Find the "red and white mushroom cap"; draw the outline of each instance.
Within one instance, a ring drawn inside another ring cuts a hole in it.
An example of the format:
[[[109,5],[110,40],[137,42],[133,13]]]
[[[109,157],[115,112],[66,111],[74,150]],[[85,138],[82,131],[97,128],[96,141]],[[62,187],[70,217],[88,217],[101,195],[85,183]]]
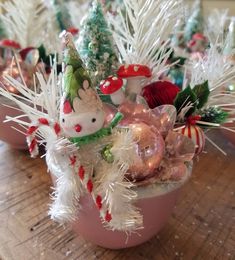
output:
[[[192,38],[194,40],[200,40],[207,41],[207,39],[203,34],[199,33],[195,33]]]
[[[128,65],[123,65],[119,68],[117,73],[118,77],[123,78],[140,77],[146,77],[148,78],[152,76],[152,74],[151,70],[148,66],[139,64],[132,64]]]
[[[100,86],[100,90],[103,94],[110,95],[114,93],[120,89],[121,89],[123,85],[123,81],[122,78],[119,78],[115,76],[109,76],[108,78],[102,81],[101,80]]]
[[[0,47],[6,48],[17,49],[21,49],[21,48],[20,44],[12,40],[6,39],[4,39],[0,41]]]

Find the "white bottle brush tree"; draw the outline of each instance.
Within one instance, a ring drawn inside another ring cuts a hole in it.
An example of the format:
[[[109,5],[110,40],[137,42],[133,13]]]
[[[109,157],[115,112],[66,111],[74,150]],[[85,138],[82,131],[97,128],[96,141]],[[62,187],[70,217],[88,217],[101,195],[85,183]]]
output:
[[[8,38],[17,42],[24,48],[31,46],[38,47],[42,44],[51,52],[57,51],[59,47],[57,40],[59,32],[58,30],[54,13],[46,5],[43,0],[36,0],[32,1],[24,0],[19,1],[17,0],[10,0],[1,4],[4,13],[0,15]]]
[[[202,11],[202,4],[201,0],[196,0],[193,6],[192,13],[190,17],[189,17],[184,30],[184,38],[186,42],[189,42],[192,38],[194,34],[199,33],[203,33],[204,29],[204,23]]]
[[[174,25],[181,15],[182,5],[182,1],[168,0],[163,1],[159,0],[151,0],[147,1],[143,0],[122,0],[126,11],[124,14],[121,9],[117,9],[117,18],[110,14],[108,17],[110,24],[112,25],[114,38],[117,47],[119,51],[124,68],[126,70],[133,67],[136,72],[140,71],[142,64],[146,70],[147,69],[151,71],[147,77],[150,77],[150,82],[156,80],[165,72],[169,69],[169,65],[167,65],[167,61],[172,51],[169,48],[169,43],[168,36]],[[127,86],[127,92],[139,94],[141,92],[141,88],[148,82],[140,76],[133,77],[134,74],[139,74],[130,71]],[[122,77],[121,73],[117,74]],[[151,72],[153,76],[150,76]]]

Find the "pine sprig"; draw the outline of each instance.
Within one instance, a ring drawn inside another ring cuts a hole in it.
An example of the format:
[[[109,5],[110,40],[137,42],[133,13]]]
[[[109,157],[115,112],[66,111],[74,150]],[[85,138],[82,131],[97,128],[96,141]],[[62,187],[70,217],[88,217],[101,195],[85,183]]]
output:
[[[221,108],[214,106],[212,107],[210,107],[200,110],[199,113],[201,116],[201,121],[213,123],[221,124],[225,122],[228,117],[228,113],[221,109]]]

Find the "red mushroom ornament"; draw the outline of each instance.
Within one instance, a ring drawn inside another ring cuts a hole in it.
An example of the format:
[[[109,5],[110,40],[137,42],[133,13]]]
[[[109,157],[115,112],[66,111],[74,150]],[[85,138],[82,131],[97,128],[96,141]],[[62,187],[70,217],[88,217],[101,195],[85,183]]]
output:
[[[129,65],[122,65],[119,69],[117,73],[118,77],[123,78],[125,78],[127,81],[127,85],[126,90],[128,94],[132,93],[136,94],[140,94],[142,89],[141,83],[141,79],[148,78],[152,76],[152,73],[149,67],[145,65],[135,64],[131,64]]]
[[[110,95],[112,101],[116,106],[124,102],[125,96],[122,89],[123,84],[123,80],[122,79],[115,76],[110,76],[105,80],[101,81],[100,86],[100,90],[103,94],[108,95]]]
[[[0,69],[4,68],[5,65],[6,67],[7,61],[12,59],[14,55],[14,53],[20,49],[22,49],[21,48],[20,44],[12,40],[6,39],[2,39],[4,40],[0,40],[0,47],[1,51],[0,55],[2,59],[1,62],[0,66],[3,67]]]
[[[4,39],[0,41],[0,47],[4,48],[13,49],[21,49],[21,48],[20,44],[12,40],[6,39]]]

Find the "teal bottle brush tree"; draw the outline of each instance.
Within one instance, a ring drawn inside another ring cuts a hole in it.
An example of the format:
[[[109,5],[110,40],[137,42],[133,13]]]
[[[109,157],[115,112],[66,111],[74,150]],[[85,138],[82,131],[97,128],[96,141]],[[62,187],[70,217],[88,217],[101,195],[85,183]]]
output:
[[[99,85],[100,81],[106,78],[111,75],[113,75],[118,65],[117,55],[115,51],[112,39],[112,35],[105,18],[103,12],[101,3],[96,0],[92,2],[92,6],[89,11],[81,26],[80,36],[77,44],[77,48],[79,52],[81,57],[90,73],[92,81],[95,86]]]

